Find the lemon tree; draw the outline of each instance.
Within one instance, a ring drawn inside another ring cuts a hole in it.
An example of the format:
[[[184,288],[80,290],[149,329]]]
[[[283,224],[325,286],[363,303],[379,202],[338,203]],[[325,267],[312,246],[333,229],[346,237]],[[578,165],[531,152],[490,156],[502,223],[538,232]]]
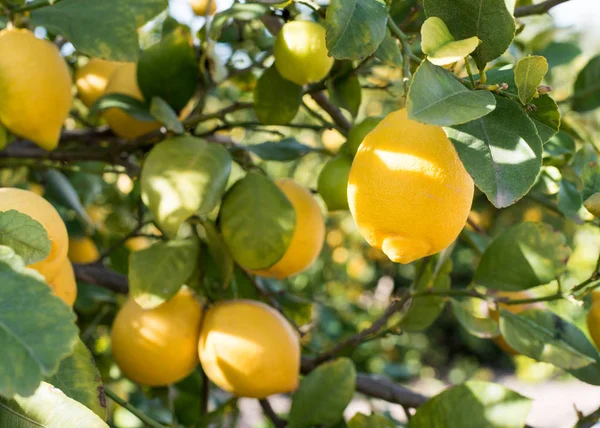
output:
[[[598,130],[600,58],[592,31],[571,21],[590,14],[573,0],[307,0],[227,2],[220,0],[17,0],[0,2],[0,46],[0,427],[151,427],[266,426],[300,428],[422,427],[459,428],[549,426],[535,409],[546,408],[554,426],[593,426],[600,414],[575,395],[555,399],[584,410],[566,415],[555,410],[544,381],[600,384],[600,168]],[[527,397],[510,387],[531,378],[541,382]],[[374,404],[370,413],[361,405],[365,399]]]

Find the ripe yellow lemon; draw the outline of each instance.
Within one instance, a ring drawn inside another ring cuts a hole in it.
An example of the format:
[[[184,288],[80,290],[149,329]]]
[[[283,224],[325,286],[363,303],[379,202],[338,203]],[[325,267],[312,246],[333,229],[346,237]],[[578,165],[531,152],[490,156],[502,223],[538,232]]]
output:
[[[48,284],[55,294],[67,304],[72,307],[77,297],[77,285],[75,276],[71,262],[67,259],[63,261],[56,277]]]
[[[237,300],[217,303],[206,312],[199,342],[199,355],[202,368],[210,380],[222,389],[238,396],[258,398],[264,398],[273,394],[293,391],[297,388],[300,364],[300,352],[299,337],[296,331],[282,315],[271,307],[260,302],[248,300]]]
[[[490,311],[491,318],[498,322],[500,315],[500,309],[504,309],[514,314],[518,314],[529,309],[541,308],[544,306],[539,303],[530,303],[510,305],[499,303],[497,309]],[[511,300],[516,300],[529,299],[535,297],[529,290],[513,292],[500,291],[496,293],[497,297],[507,298]],[[510,346],[503,337],[502,335],[494,338],[493,341],[505,352],[510,355],[518,355],[519,353]]]
[[[42,225],[45,229],[51,242],[51,249],[49,255],[43,260],[28,266],[43,275],[48,283],[51,283],[57,275],[63,263],[67,258],[68,248],[68,235],[64,222],[53,206],[45,199],[30,191],[14,188],[2,188],[0,191],[0,211],[16,210],[31,217]]]
[[[32,141],[46,150],[54,150],[59,142],[62,125],[69,114],[72,103],[72,96],[71,92],[72,80],[67,66],[56,47],[52,43],[36,38],[31,31],[23,29],[4,29],[0,33],[0,122],[14,133]]]
[[[68,257],[73,263],[86,264],[96,262],[100,258],[100,254],[96,245],[90,237],[74,237],[69,239],[69,244]]]
[[[325,239],[325,228],[324,219],[319,206],[316,200],[310,191],[291,179],[277,179],[276,184],[290,201],[296,213],[296,226],[290,243],[283,257],[274,265],[267,269],[255,271],[258,275],[282,279],[299,273],[311,266],[320,254]]]
[[[465,225],[470,209],[474,192],[473,180],[466,171],[454,148],[441,127],[428,125],[407,119],[407,110],[402,109],[390,114],[368,134],[358,149],[349,175],[348,198],[350,209],[360,232],[370,245],[380,249],[394,262],[409,263],[415,260],[441,251],[452,243]]]
[[[274,49],[275,65],[282,77],[299,85],[318,82],[325,78],[329,73],[335,60],[328,55],[326,44],[326,31],[322,26],[316,23],[307,21],[292,21],[285,24],[276,38]]]
[[[75,73],[75,82],[79,96],[82,101],[87,107],[91,107],[96,100],[104,94],[109,80],[112,74],[123,63],[103,60],[98,58],[92,58],[86,65],[78,69]]]
[[[207,10],[209,1],[211,2],[209,15],[213,15],[216,11],[217,7],[216,0],[194,0],[190,0],[190,4],[193,11],[195,15],[205,17]]]
[[[202,307],[190,289],[183,287],[176,296],[152,310],[143,310],[133,299],[129,298],[116,316],[112,329],[112,351],[116,362],[124,374],[133,381],[150,386],[165,386],[176,382],[186,377],[194,370],[198,363],[197,347],[200,331]]]
[[[587,315],[587,323],[588,329],[593,341],[598,349],[600,349],[600,291],[594,291],[592,294],[592,304]]]
[[[108,124],[115,134],[126,139],[134,139],[151,132],[160,128],[160,123],[155,121],[141,121],[136,119],[121,109],[116,108],[112,108],[105,111],[104,116]],[[137,67],[135,63],[125,63],[118,67],[112,74],[105,91],[106,94],[117,93],[127,95],[133,98],[143,101],[144,99],[137,82]]]
[[[323,168],[318,178],[317,190],[325,202],[329,211],[344,210],[348,210],[347,188],[348,178],[352,163],[352,157],[346,154],[340,154],[328,161]]]

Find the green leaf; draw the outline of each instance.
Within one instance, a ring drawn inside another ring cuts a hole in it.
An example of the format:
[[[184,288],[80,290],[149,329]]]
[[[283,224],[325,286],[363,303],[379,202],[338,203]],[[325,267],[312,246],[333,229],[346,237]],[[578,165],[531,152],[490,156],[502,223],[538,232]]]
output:
[[[140,121],[154,122],[157,119],[150,113],[148,105],[144,102],[124,94],[114,93],[101,96],[90,108],[90,115],[95,116],[99,115],[100,112],[111,108],[119,108],[134,118]]]
[[[173,240],[165,242],[158,242],[143,250],[132,252],[129,259],[129,276],[130,294],[143,309],[153,309],[173,297],[187,281],[194,271],[199,261],[199,243],[191,239],[184,240]]]
[[[545,58],[540,56],[527,56],[518,61],[514,69],[515,81],[518,91],[518,95],[521,102],[524,105],[528,103],[533,99],[537,92],[537,88],[542,82],[548,71],[548,64]]]
[[[130,1],[116,0],[64,0],[51,6],[40,8],[31,12],[32,20],[35,26],[42,26],[53,32],[63,35],[72,43],[79,52],[94,57],[116,61],[137,61],[139,54],[139,44],[137,30],[138,24]]]
[[[24,263],[28,265],[43,260],[49,255],[51,248],[51,243],[47,232],[41,224],[29,216],[14,210],[9,210],[4,212],[0,212],[0,245],[10,247],[19,256],[23,259]]]
[[[374,414],[374,413],[368,416],[364,414],[360,413],[356,413],[348,422],[348,428],[394,428],[397,426],[394,422],[382,415]]]
[[[489,288],[506,291],[518,291],[549,283],[560,275],[566,268],[566,263],[572,250],[567,246],[565,235],[544,223],[537,223],[525,222],[507,229],[490,244],[484,253],[475,273],[474,281],[478,284]]]
[[[256,172],[250,172],[245,177],[234,184],[224,197],[220,212],[220,226],[223,237],[235,261],[247,269],[264,269],[272,266],[282,258],[290,244],[296,225],[296,213],[291,203],[275,183],[265,176]]]
[[[298,159],[312,152],[318,151],[318,149],[300,143],[294,138],[286,138],[279,141],[266,142],[254,145],[245,146],[247,150],[253,152],[264,160],[270,160],[284,162]]]
[[[508,344],[518,352],[536,360],[546,362],[566,370],[577,370],[596,363],[599,358],[597,351],[592,353],[587,345],[585,336],[577,327],[549,311],[535,310],[529,310],[517,315],[503,309],[500,312],[500,327],[502,335]]]
[[[362,99],[362,90],[358,76],[354,72],[341,77],[335,77],[329,80],[327,85],[331,99],[334,104],[350,112],[353,117],[356,117],[358,113]]]
[[[459,40],[477,37],[482,41],[472,55],[481,71],[485,64],[501,56],[508,48],[512,42],[515,32],[515,22],[512,14],[508,11],[504,0],[423,0],[426,17],[438,17],[446,24],[453,37]]]
[[[46,185],[46,191],[45,196],[63,206],[74,211],[80,220],[82,220],[91,230],[93,227],[92,221],[83,205],[82,201],[70,180],[61,172],[55,169],[50,169],[45,173]]]
[[[221,36],[226,23],[233,19],[244,22],[262,18],[269,10],[269,6],[258,4],[250,4],[252,3],[245,4],[235,3],[229,8],[216,14],[213,19],[210,29],[211,39],[218,40]]]
[[[535,54],[545,57],[551,70],[555,67],[568,64],[570,63],[581,54],[581,48],[576,43],[570,42],[561,42],[553,41],[546,46]]]
[[[403,63],[403,58],[401,50],[396,38],[392,36],[390,31],[388,30],[382,42],[377,49],[374,55],[378,59],[383,63],[390,66],[401,68]]]
[[[353,362],[346,358],[340,358],[334,361],[319,366],[308,375],[302,379],[299,388],[293,395],[288,424],[288,428],[307,428],[316,425],[332,425],[342,419],[344,410],[351,400],[355,392],[356,386],[356,372]]]
[[[471,334],[480,338],[491,338],[499,335],[499,328],[498,323],[488,316],[479,315],[473,311],[473,304],[475,299],[470,299],[466,301],[460,301],[453,299],[450,300],[454,314],[461,325]]]
[[[557,104],[547,93],[533,100],[529,104],[535,108],[527,110],[527,114],[534,124],[539,136],[544,144],[552,138],[560,129],[561,115]]]
[[[582,205],[582,199],[578,189],[576,183],[566,179],[563,177],[559,184],[558,203],[558,207],[567,217],[578,218],[578,212]]]
[[[279,73],[273,64],[269,69],[265,70],[258,81],[254,91],[254,108],[259,121],[264,124],[271,125],[284,125],[289,123],[295,118],[302,103],[302,87],[294,83],[283,78]]]
[[[66,395],[82,404],[95,413],[105,421],[107,417],[107,413],[102,380],[91,353],[82,341],[78,340],[75,346],[74,353],[70,356],[62,361],[57,372],[46,380],[55,387],[59,389]]]
[[[164,124],[167,129],[177,134],[183,134],[185,131],[183,124],[180,122],[176,112],[163,99],[159,97],[152,97],[150,105],[150,113],[163,124]]]
[[[486,90],[473,91],[468,89],[458,81],[450,72],[425,60],[419,67],[415,73],[409,90],[407,103],[408,117],[414,120],[435,125],[446,126],[469,122],[487,115],[495,109],[496,101],[492,93]]]
[[[32,395],[45,376],[52,375],[58,368],[60,361],[71,354],[77,340],[78,329],[75,324],[75,315],[68,306],[52,293],[51,289],[43,282],[39,274],[23,267],[23,262],[9,247],[0,247],[0,281],[3,297],[0,301],[0,378],[0,395],[9,398],[16,394],[27,396]]]
[[[214,261],[215,261],[221,275],[222,283],[222,287],[227,287],[233,277],[234,269],[234,261],[222,237],[213,222],[209,221],[205,221],[203,224],[206,235],[206,239],[209,250]]]
[[[129,0],[127,2],[132,10],[135,17],[137,26],[138,28],[142,26],[156,16],[167,9],[168,5],[168,0],[145,0],[141,1],[137,0]]]
[[[10,400],[0,398],[0,426],[14,428],[77,428],[81,427],[90,428],[108,428],[107,424],[97,415],[85,406],[70,398],[58,389],[44,382],[39,385],[34,394],[28,397],[17,396]]]
[[[4,125],[0,124],[0,150],[3,150],[7,145],[9,141],[9,136],[7,128]]]
[[[179,27],[171,32],[158,43],[143,51],[138,61],[137,74],[138,85],[145,99],[149,100],[156,96],[161,98],[177,112],[184,107],[194,94],[200,77],[200,73],[191,36],[188,29],[184,27]]]
[[[496,109],[490,114],[474,121],[446,129],[449,138],[453,143],[462,162],[479,189],[483,191],[495,207],[502,208],[511,205],[525,195],[534,184],[541,167],[542,155],[542,143],[532,122],[516,102],[496,96]]]
[[[448,388],[428,401],[418,409],[409,424],[408,428],[427,428],[434,427],[457,428],[522,428],[525,424],[532,403],[531,399],[525,397],[501,385],[482,381],[469,381],[462,384]],[[457,409],[469,409],[461,412]]]
[[[153,148],[144,162],[141,175],[141,187],[143,201],[150,210],[161,228],[170,236],[174,236],[183,222],[195,214],[202,215],[211,212],[218,204],[224,192],[231,171],[232,161],[229,152],[221,145],[208,143],[201,139],[189,136],[180,136],[164,141]]]
[[[574,86],[572,98],[572,109],[578,112],[584,112],[592,110],[600,106],[600,55],[599,55],[592,58],[579,73],[576,79]]]
[[[388,13],[385,3],[380,0],[331,0],[326,12],[327,47],[331,56],[337,59],[357,60],[365,58],[373,54],[385,38]]]
[[[581,175],[581,179],[583,183],[583,188],[581,192],[582,199],[585,200],[592,196],[594,194],[600,192],[600,165],[595,162],[586,163],[582,170]]]
[[[427,59],[434,64],[439,66],[451,64],[471,54],[477,47],[481,41],[475,36],[460,41],[456,41],[445,24],[440,18],[434,17],[429,17],[423,24],[421,31],[422,40],[421,43],[421,49],[428,57]]]
[[[445,299],[440,296],[422,296],[417,298],[413,298],[409,308],[401,320],[399,325],[403,331],[412,332],[422,331],[429,327],[439,316],[445,307]],[[439,290],[449,290],[451,285],[450,276],[452,269],[452,263],[449,259],[440,267],[435,267],[435,260],[431,258],[427,263],[423,272],[419,279],[414,291]]]

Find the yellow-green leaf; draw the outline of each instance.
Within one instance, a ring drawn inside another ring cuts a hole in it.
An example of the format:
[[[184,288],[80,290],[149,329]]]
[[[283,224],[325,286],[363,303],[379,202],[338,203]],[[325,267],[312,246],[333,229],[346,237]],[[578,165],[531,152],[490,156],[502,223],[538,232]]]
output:
[[[451,64],[470,54],[477,48],[480,43],[479,38],[475,36],[461,40],[455,40],[445,24],[439,17],[430,17],[424,23],[421,29],[422,41],[422,51],[428,56],[428,60],[436,65],[444,65]]]
[[[541,84],[543,79],[548,71],[548,64],[545,58],[541,56],[529,56],[519,60],[516,65],[514,71],[514,77],[518,92],[519,99],[522,104],[527,104],[533,99],[537,91],[537,87]]]

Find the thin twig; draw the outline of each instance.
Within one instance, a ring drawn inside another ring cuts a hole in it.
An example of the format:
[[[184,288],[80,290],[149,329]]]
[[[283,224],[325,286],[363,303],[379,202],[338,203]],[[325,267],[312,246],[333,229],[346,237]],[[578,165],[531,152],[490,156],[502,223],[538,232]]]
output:
[[[549,10],[558,5],[570,0],[547,0],[541,3],[523,6],[515,8],[514,15],[516,17],[522,17],[541,14],[547,13]]]
[[[330,99],[326,96],[324,92],[320,91],[309,94],[314,100],[332,119],[337,126],[338,131],[339,131],[345,136],[352,125],[345,117],[340,109],[332,103]]]
[[[124,400],[111,390],[105,387],[104,391],[106,395],[110,398],[116,403],[122,407],[126,409],[134,415],[149,427],[154,428],[166,428],[166,426],[161,424],[147,416],[147,415]]]
[[[262,409],[264,413],[273,424],[277,428],[284,428],[287,426],[287,422],[279,417],[275,412],[267,399],[260,399],[259,402]]]

